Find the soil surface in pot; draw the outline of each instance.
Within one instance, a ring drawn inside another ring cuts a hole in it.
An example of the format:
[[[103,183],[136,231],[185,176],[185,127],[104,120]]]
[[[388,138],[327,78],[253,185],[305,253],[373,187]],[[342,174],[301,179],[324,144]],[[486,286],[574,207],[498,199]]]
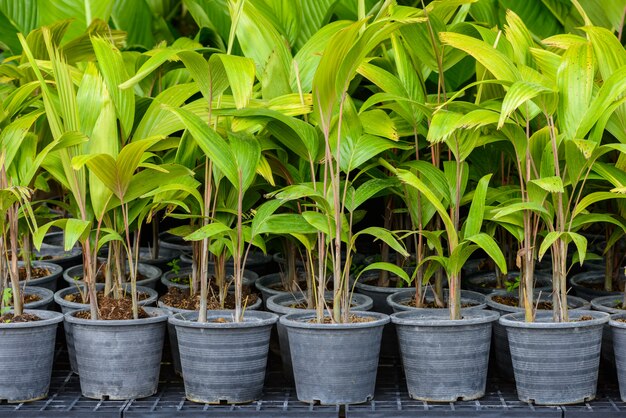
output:
[[[170,288],[166,294],[160,298],[162,303],[174,308],[186,310],[198,310],[200,306],[200,297],[199,292],[191,297],[189,289]],[[210,310],[231,309],[235,309],[235,294],[227,293],[224,303],[224,307],[220,307],[218,292],[215,287],[211,286],[207,302],[207,308]],[[249,293],[244,290],[243,301],[244,306],[249,306],[255,303],[258,297],[257,295]]]
[[[412,297],[411,299],[404,301],[400,302],[400,304],[405,306],[418,308],[437,309],[447,309],[448,307],[444,301],[444,306],[439,306],[434,300],[430,301],[426,300],[422,302],[421,306],[418,306],[416,297]],[[478,306],[478,303],[462,302],[461,304],[461,308],[467,308],[475,306]]]
[[[509,296],[495,296],[491,298],[495,302],[505,305],[513,307],[519,307],[519,299],[515,297]],[[536,309],[541,310],[553,310],[553,305],[551,301],[541,301],[539,302],[534,302],[533,305]]]
[[[50,271],[46,268],[38,267],[31,267],[31,279],[36,279],[46,277],[50,275]],[[27,279],[27,275],[26,268],[24,267],[19,267],[19,280],[22,281]]]
[[[99,319],[104,320],[133,320],[132,303],[131,298],[116,299],[109,297],[98,298],[98,307]],[[91,313],[88,311],[81,311],[76,314],[76,318],[87,319],[91,319]],[[148,318],[150,317],[140,306],[138,309],[139,318]]]
[[[63,299],[69,302],[76,303],[87,304],[89,299],[87,295],[84,299],[80,293],[76,293],[70,294],[64,296]],[[138,301],[144,300],[150,297],[148,293],[138,292]],[[104,291],[99,291],[95,294],[97,295],[98,305],[102,299],[105,298]],[[132,298],[130,294],[127,293],[122,296],[130,301]]]
[[[582,281],[577,283],[577,285],[586,288],[601,291],[605,291],[604,283],[591,283]],[[612,285],[612,292],[623,292],[626,284],[626,282],[619,280],[613,280]]]
[[[0,316],[0,323],[17,323],[32,322],[42,320],[38,316],[31,314],[24,314],[16,316],[12,313],[7,313],[7,314]]]
[[[372,322],[376,320],[376,318],[364,316],[359,316],[351,314],[348,317],[348,323],[363,323]],[[326,324],[330,324],[337,323],[330,317],[324,316],[321,323]],[[306,321],[305,322],[313,324],[318,323],[316,319],[313,318]]]

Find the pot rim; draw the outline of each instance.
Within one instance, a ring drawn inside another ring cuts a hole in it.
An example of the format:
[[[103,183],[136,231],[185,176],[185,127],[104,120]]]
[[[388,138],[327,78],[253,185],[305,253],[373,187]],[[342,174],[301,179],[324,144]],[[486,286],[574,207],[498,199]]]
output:
[[[177,313],[194,312],[199,312],[196,310],[189,310],[177,308],[168,305],[162,302],[159,297],[157,300],[157,305],[158,307],[171,313],[172,315]],[[246,310],[251,310],[249,311],[257,310],[261,307],[262,303],[262,299],[258,295],[256,300],[253,304],[246,307]]]
[[[280,324],[290,328],[314,329],[323,330],[350,330],[376,327],[384,325],[390,322],[389,315],[381,313],[369,311],[352,311],[351,309],[350,313],[362,317],[367,317],[374,318],[374,321],[365,322],[324,324],[317,323],[305,322],[303,320],[315,318],[316,313],[313,311],[304,311],[296,313],[286,314],[280,318]]]
[[[463,312],[463,318],[458,320],[453,320],[449,319],[447,310],[440,312],[424,312],[417,310],[398,312],[391,315],[391,322],[397,325],[432,327],[453,327],[491,323],[497,321],[500,316],[499,312],[486,310],[474,310]]]
[[[617,319],[626,319],[626,312],[622,311],[622,312],[610,315],[609,321],[608,322],[610,326],[615,328],[626,329],[626,323],[617,321]]]
[[[626,309],[619,309],[614,306],[616,301],[621,303],[623,299],[618,296],[614,295],[609,295],[605,296],[600,296],[595,298],[591,300],[591,304],[592,308],[599,311],[606,312],[613,314],[626,313]]]
[[[570,318],[579,318],[583,316],[590,316],[594,319],[580,322],[575,321],[565,322],[552,322],[552,311],[543,311],[536,314],[535,322],[524,322],[525,312],[520,312],[507,314],[500,317],[499,322],[500,325],[511,328],[538,329],[567,329],[596,326],[608,323],[609,319],[609,314],[601,311],[583,310],[570,310]],[[536,322],[539,318],[540,322]]]
[[[54,301],[57,305],[80,310],[84,309],[90,305],[87,303],[70,302],[64,299],[64,296],[69,294],[78,292],[77,286],[73,286],[58,290],[54,294]],[[137,291],[141,293],[145,293],[149,295],[149,297],[138,302],[141,303],[148,304],[156,302],[158,298],[158,292],[151,288],[145,286],[137,285]],[[96,283],[96,291],[104,289],[104,283]],[[124,287],[130,287],[131,283],[126,283]],[[80,287],[86,287],[85,284],[81,284]],[[126,290],[130,292],[130,289]]]
[[[314,311],[314,309],[308,309],[292,308],[281,304],[281,302],[296,303],[301,301],[306,298],[306,294],[302,292],[296,293],[281,293],[273,295],[266,300],[266,308],[274,313],[285,314],[307,311]],[[351,295],[351,301],[356,303],[353,309],[357,311],[367,311],[373,308],[373,302],[372,298],[366,295],[353,292]],[[332,292],[325,292],[325,296],[330,295],[332,296]]]
[[[489,308],[496,309],[505,310],[509,313],[515,313],[524,312],[524,308],[515,307],[503,304],[493,301],[493,297],[502,295],[509,296],[518,297],[518,294],[514,292],[508,292],[505,290],[498,290],[486,295],[485,294],[486,303]],[[577,307],[572,307],[568,306],[568,309],[573,310],[590,310],[591,308],[590,302],[582,298],[571,295],[567,295],[568,302],[576,302],[581,305]],[[551,293],[549,294],[542,292],[541,296],[549,297]],[[538,297],[539,292],[535,291],[533,296]],[[543,312],[549,312],[552,310],[537,310]]]
[[[14,323],[4,323],[0,322],[0,330],[17,329],[29,328],[42,327],[57,324],[63,321],[63,314],[59,312],[37,309],[24,309],[24,313],[31,314],[39,316],[43,320],[37,321]],[[12,313],[12,310],[8,311]]]
[[[116,327],[133,326],[150,324],[162,322],[166,322],[168,317],[168,313],[159,308],[141,306],[148,314],[153,316],[146,318],[123,320],[97,320],[77,318],[74,316],[79,312],[88,312],[90,309],[82,309],[69,312],[64,315],[65,321],[74,325],[81,325],[103,327]]]
[[[266,326],[270,326],[277,322],[279,316],[273,313],[255,310],[245,312],[242,322],[209,322],[201,323],[197,322],[198,311],[182,312],[171,315],[168,320],[168,323],[177,327],[205,329],[233,329],[252,328]],[[214,310],[212,311],[207,311],[207,319],[231,318],[235,310]]]
[[[486,307],[485,295],[474,291],[462,289],[461,292],[461,300],[466,299],[464,300],[475,302],[482,301],[476,305],[468,307],[463,309],[478,309]],[[413,288],[409,289],[405,289],[391,294],[385,299],[390,306],[399,305],[406,308],[401,302],[407,299],[407,295],[413,295],[416,289]],[[427,290],[426,298],[431,297],[432,299],[432,290],[428,289]],[[448,289],[443,289],[444,293],[450,292]],[[446,310],[449,308],[440,308],[441,310]],[[439,308],[431,308],[434,309],[439,309]]]

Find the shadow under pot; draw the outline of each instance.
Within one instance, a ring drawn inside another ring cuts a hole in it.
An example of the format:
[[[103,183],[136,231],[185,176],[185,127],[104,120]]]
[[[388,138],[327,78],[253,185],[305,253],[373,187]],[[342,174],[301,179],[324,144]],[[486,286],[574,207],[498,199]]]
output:
[[[354,321],[347,323],[316,323],[315,313],[307,312],[294,313],[282,316],[279,320],[287,330],[290,348],[297,398],[302,402],[332,405],[362,403],[372,399],[374,394],[380,347],[383,328],[389,321],[389,315],[374,312],[350,311]]]
[[[614,289],[611,291],[604,290],[605,276],[605,272],[601,270],[599,271],[587,271],[575,275],[570,279],[570,283],[577,296],[589,301],[598,297],[605,296],[618,296],[624,293],[624,280],[614,280],[613,285]]]
[[[253,401],[261,397],[265,376],[271,328],[278,318],[276,314],[260,311],[247,311],[240,323],[232,320],[233,311],[207,311],[207,322],[198,323],[198,312],[180,313],[170,316],[169,323],[175,326],[182,367],[186,399],[202,403],[243,403]]]
[[[162,275],[162,271],[158,268],[149,264],[137,263],[137,270],[138,275],[137,282],[137,286],[141,286],[155,289],[157,283]],[[63,277],[70,287],[75,287],[78,285],[82,286],[86,283],[83,280],[84,273],[82,265],[70,268],[63,273]],[[99,283],[104,283],[104,273],[99,273],[96,280]],[[128,285],[131,282],[127,282]]]
[[[438,402],[454,402],[458,400],[473,400],[484,396],[487,376],[492,328],[492,324],[500,317],[497,312],[482,310],[472,310],[463,313],[463,318],[459,320],[450,320],[447,312],[419,311],[406,311],[393,314],[390,321],[396,326],[409,396],[414,399]]]
[[[35,321],[10,323],[0,322],[0,385],[0,400],[5,400],[11,403],[26,402],[47,398],[50,384],[55,348],[56,330],[63,317],[62,313],[40,310],[25,310],[24,313],[38,316],[41,320]]]
[[[387,297],[387,302],[392,309],[394,313],[405,311],[438,312],[446,312],[449,316],[449,310],[447,306],[442,308],[436,307],[434,294],[433,290],[429,288],[425,290],[424,301],[423,299],[424,306],[419,308],[415,306],[415,289],[411,288],[392,294]],[[461,290],[461,311],[465,312],[473,310],[481,310],[486,308],[485,297],[483,294],[466,290]],[[449,293],[448,289],[444,289],[442,300],[443,304],[447,304]]]
[[[506,329],[498,323],[494,323],[493,328],[493,344],[496,363],[500,376],[510,380],[514,380],[513,368]],[[486,302],[490,310],[498,311],[502,316],[509,313],[523,313],[525,308],[519,307],[519,295],[516,293],[510,293],[503,291],[498,291],[486,296]],[[569,310],[582,310],[590,309],[590,304],[583,299],[573,296],[567,296]],[[552,308],[551,304],[552,298],[551,293],[542,293],[539,300],[540,304],[536,305],[537,301],[534,302],[539,311],[550,311]],[[536,298],[540,294],[535,294]]]
[[[76,286],[69,288],[61,289],[54,294],[54,301],[60,307],[63,314],[74,311],[89,309],[89,303],[82,303],[83,295],[86,299],[86,290],[84,286]],[[79,374],[76,359],[76,354],[72,329],[72,324],[67,321],[63,324],[70,365],[72,372]],[[140,295],[146,295],[138,300],[138,306],[149,306],[154,304],[157,300],[158,296],[157,292],[153,289],[141,286],[137,286],[137,290]],[[105,286],[104,284],[96,284],[96,291],[103,291]],[[126,285],[126,292],[130,291],[130,285]],[[72,299],[81,300],[79,302],[67,299]]]
[[[77,313],[87,311],[75,311],[65,314],[65,322],[71,324],[75,348],[82,395],[89,398],[98,399],[124,400],[148,397],[153,395],[157,392],[165,330],[168,314],[157,308],[143,307],[149,317],[130,320],[96,320],[77,318]]]
[[[504,282],[505,287],[497,288],[497,281],[495,272],[489,272],[487,273],[480,273],[472,275],[463,280],[463,286],[468,290],[485,294],[489,294],[495,291],[502,291],[506,290],[506,284],[515,285],[519,280],[519,272],[509,272]],[[534,285],[533,289],[545,292],[550,292],[552,289],[552,282],[551,275],[543,272],[536,272],[534,275]]]
[[[182,377],[182,370],[178,345],[178,340],[176,332],[176,328],[173,323],[168,322],[167,331],[170,344],[172,359],[172,363],[175,373]],[[159,300],[158,303],[158,307],[163,309],[168,312],[169,315],[174,315],[180,313],[188,313],[197,312],[197,310],[190,310],[173,307],[166,304]],[[261,306],[261,299],[257,297],[255,302],[245,308],[246,311],[260,310]]]
[[[312,309],[307,309],[307,298],[305,294],[301,293],[284,293],[275,295],[269,298],[267,302],[267,309],[281,316],[287,314],[303,312],[316,312]],[[290,347],[287,332],[284,325],[279,322],[277,328],[282,366],[284,376],[290,383],[294,381]],[[351,300],[351,310],[360,311],[367,311],[371,309],[373,305],[372,299],[365,295],[353,293]],[[326,292],[326,298],[327,302],[332,302],[332,292]]]
[[[596,298],[591,301],[591,306],[593,310],[605,312],[611,315],[616,314],[626,314],[626,310],[623,305],[624,299],[623,294],[618,296],[605,296]],[[607,362],[609,370],[615,370],[616,366],[615,361],[615,357],[613,341],[613,332],[609,324],[606,324],[603,330],[602,351],[602,359]]]
[[[56,264],[42,261],[31,261],[31,278],[27,282],[25,279],[25,270],[23,262],[19,261],[18,266],[20,270],[20,279],[21,284],[25,284],[27,286],[33,286],[45,288],[55,292],[57,289],[57,279],[61,276],[63,269]]]
[[[569,314],[569,322],[554,322],[552,312],[537,312],[534,322],[525,322],[525,312],[507,314],[501,317],[499,322],[507,331],[518,397],[521,401],[541,405],[562,405],[579,403],[594,400],[596,393],[603,325],[609,321],[608,313],[586,310],[571,310]]]

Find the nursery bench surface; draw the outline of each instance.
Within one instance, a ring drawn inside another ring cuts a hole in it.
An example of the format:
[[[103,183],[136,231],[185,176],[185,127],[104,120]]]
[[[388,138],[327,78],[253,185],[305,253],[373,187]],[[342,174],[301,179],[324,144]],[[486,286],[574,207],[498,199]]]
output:
[[[617,383],[614,377],[601,376],[596,400],[577,405],[549,407],[532,405],[519,401],[516,396],[514,384],[492,377],[488,379],[486,395],[479,400],[438,403],[418,401],[410,398],[407,393],[401,366],[398,362],[383,359],[379,368],[375,399],[364,404],[344,406],[324,406],[305,403],[297,401],[295,388],[283,380],[279,359],[270,356],[269,370],[262,399],[248,404],[234,405],[210,405],[186,401],[182,379],[174,374],[170,363],[163,363],[159,391],[152,397],[128,401],[92,400],[81,396],[79,378],[70,371],[66,351],[59,349],[56,354],[55,364],[48,398],[34,402],[15,404],[0,403],[0,417],[133,417],[229,417],[272,417],[277,418],[308,417],[331,418],[337,417],[354,418],[451,417],[469,418],[516,417],[569,418],[598,417],[607,418],[626,417],[626,404],[620,400]]]

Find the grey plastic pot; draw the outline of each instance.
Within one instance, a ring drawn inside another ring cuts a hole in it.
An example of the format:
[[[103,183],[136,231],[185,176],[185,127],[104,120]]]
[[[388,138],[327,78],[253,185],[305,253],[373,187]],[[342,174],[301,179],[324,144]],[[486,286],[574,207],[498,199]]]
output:
[[[390,321],[396,326],[409,396],[417,400],[440,402],[454,402],[458,400],[473,400],[484,396],[487,376],[492,328],[492,323],[500,318],[498,312],[481,310],[463,312],[463,320],[450,320],[447,311],[406,311],[393,314]]]
[[[464,288],[476,292],[484,294],[489,294],[495,291],[505,290],[496,288],[497,281],[495,272],[488,272],[486,273],[477,273],[468,277],[464,281]],[[551,274],[536,272],[535,277],[534,289],[538,291],[550,292],[552,288]],[[519,276],[519,272],[510,272],[507,276],[507,280],[516,280]]]
[[[89,309],[89,303],[78,303],[65,300],[66,295],[77,293],[80,291],[79,287],[74,286],[57,291],[53,296],[56,304],[60,307],[63,314],[74,311]],[[73,333],[71,323],[65,322],[64,329],[71,370],[75,373],[79,374],[77,364]],[[153,289],[141,286],[137,287],[138,292],[148,294],[148,298],[143,299],[137,302],[141,306],[148,306],[152,305],[157,301],[158,293]],[[105,284],[96,284],[96,291],[104,290]],[[128,285],[127,290],[130,290],[130,285]],[[84,289],[84,285],[80,288]]]
[[[189,289],[189,284],[175,282],[171,280],[178,277],[190,277],[192,272],[191,267],[185,267],[176,272],[170,270],[161,276],[161,283],[168,288],[175,287],[181,289]],[[257,274],[251,271],[245,270],[243,280],[243,286],[252,287],[258,278]],[[226,267],[226,275],[233,275],[233,269]],[[215,271],[209,267],[208,271],[209,275]],[[230,285],[229,290],[234,290],[234,284]]]
[[[46,277],[35,278],[31,279],[26,282],[22,282],[28,286],[34,286],[39,287],[46,288],[54,292],[57,288],[57,279],[62,275],[63,269],[58,265],[50,262],[38,261],[32,261],[30,265],[34,268],[40,268],[47,269],[49,273]],[[18,264],[19,267],[23,267],[24,263],[20,261]]]
[[[20,286],[21,290],[24,295],[34,295],[39,296],[40,299],[36,301],[24,304],[24,309],[31,309],[47,310],[51,307],[54,297],[54,293],[49,289],[40,287],[32,286]]]
[[[10,402],[24,402],[37,400],[47,397],[50,384],[55,348],[56,328],[63,319],[62,313],[42,310],[25,310],[25,313],[37,315],[43,320],[20,323],[0,323],[0,386],[0,400],[6,400]]]
[[[157,283],[162,275],[162,271],[158,268],[154,266],[142,263],[138,263],[137,267],[138,273],[144,276],[146,279],[138,280],[136,285],[155,289]],[[72,287],[79,285],[84,285],[84,281],[82,280],[83,274],[83,265],[75,266],[63,272],[63,279]]]
[[[251,251],[248,255],[244,269],[256,273],[259,277],[270,274],[276,271],[274,267],[274,260],[271,255],[267,255],[260,251]],[[183,253],[180,257],[182,263],[189,265],[192,265],[192,258],[188,253]],[[227,262],[227,267],[234,269],[232,259]],[[214,266],[213,262],[209,261],[209,266]]]
[[[168,322],[167,331],[170,344],[172,359],[172,363],[176,374],[182,376],[182,368],[180,359],[180,355],[178,347],[178,341],[175,326]],[[196,311],[176,308],[165,304],[158,300],[158,307],[168,312],[169,316],[180,313],[185,313],[194,312]],[[251,305],[246,307],[246,311],[259,310],[262,303],[260,298],[259,298]]]
[[[610,316],[609,324],[612,334],[612,339],[614,351],[614,357],[618,380],[619,384],[620,394],[622,401],[626,402],[626,322],[620,322],[626,319],[626,313],[622,312],[623,313],[614,314]]]
[[[611,314],[626,314],[626,310],[619,309],[615,307],[623,301],[623,296],[604,296],[593,299],[591,302],[592,309]],[[601,348],[602,357],[608,364],[611,370],[615,370],[615,360],[613,340],[613,333],[609,324],[604,326],[603,332],[602,349]]]
[[[265,376],[271,328],[278,318],[276,314],[260,311],[250,311],[245,313],[243,322],[230,321],[234,311],[208,311],[208,321],[204,323],[197,322],[198,312],[179,313],[171,316],[168,321],[176,327],[186,398],[194,402],[209,403],[218,403],[224,401],[231,403],[243,403],[258,399],[262,393]],[[229,322],[216,322],[217,319],[229,319]]]
[[[181,237],[171,234],[167,232],[161,232],[159,235],[159,247],[167,249],[172,250],[179,255],[183,253],[192,253],[192,246],[190,242],[185,240]]]
[[[590,288],[587,284],[603,285],[605,278],[605,274],[603,270],[599,271],[586,271],[575,275],[570,279],[570,283],[577,296],[589,301],[598,297],[605,296],[618,296],[623,293],[618,291],[610,292],[603,290]]]
[[[278,290],[277,287],[280,288],[281,282],[281,278],[285,273],[274,273],[267,275],[263,276],[256,280],[254,284],[257,289],[261,292],[263,300],[264,307],[267,308],[267,302],[269,298],[275,295],[284,294],[290,294],[292,293],[282,290]],[[300,283],[302,286],[302,291],[306,291],[306,283]]]
[[[313,312],[314,311],[292,307],[306,301],[306,295],[302,293],[293,294],[288,293],[272,295],[267,301],[266,306],[268,310],[277,314],[282,315],[307,311]],[[283,374],[289,382],[293,382],[293,370],[291,360],[291,354],[287,332],[283,324],[277,323],[277,329],[281,358],[283,369]],[[351,300],[351,309],[357,311],[367,311],[371,309],[373,305],[372,299],[365,295],[353,293]],[[326,296],[328,300],[332,300],[332,292],[327,292]]]
[[[596,392],[603,326],[609,319],[608,313],[586,310],[573,310],[569,312],[570,322],[555,323],[550,312],[540,312],[536,314],[535,322],[524,322],[524,312],[504,315],[499,320],[500,325],[504,326],[507,330],[518,396],[521,401],[543,405],[559,405],[579,403],[595,399]],[[576,321],[584,316],[591,317],[590,320]]]
[[[82,395],[89,398],[100,399],[123,400],[147,397],[155,394],[157,390],[166,323],[169,314],[157,308],[143,307],[150,317],[134,320],[98,320],[82,319],[75,317],[77,310],[65,314],[65,323],[71,323]]]
[[[496,363],[500,376],[510,380],[514,380],[513,368],[506,329],[498,323],[494,323],[493,328],[493,344]],[[525,312],[523,308],[511,306],[494,301],[493,298],[500,295],[511,296],[517,298],[518,293],[510,293],[503,291],[498,291],[486,296],[486,303],[490,309],[498,312],[502,315],[513,313]],[[590,309],[590,304],[583,299],[573,296],[568,296],[568,307],[573,310],[585,310]],[[541,301],[551,301],[551,293],[540,293]],[[535,297],[540,296],[537,293]]]
[[[410,302],[415,296],[415,288],[407,289],[391,294],[387,298],[387,303],[392,309],[394,313],[405,311],[419,311],[424,313],[429,312],[439,312],[444,311],[448,314],[449,310],[447,308],[443,309],[431,308],[417,308],[413,306],[408,306],[406,303]],[[481,310],[486,308],[485,297],[483,294],[466,290],[461,290],[461,304],[471,304],[472,306],[463,307],[461,310],[464,312],[475,310]],[[425,301],[430,302],[434,300],[434,296],[433,292],[430,288],[426,290]],[[448,300],[449,291],[444,288],[444,301]]]
[[[322,324],[309,321],[315,317],[315,313],[303,312],[285,315],[280,318],[280,323],[287,328],[297,396],[300,401],[311,403],[318,402],[327,405],[349,404],[365,402],[373,398],[383,326],[389,322],[389,315],[374,312],[352,311],[351,313],[360,317],[373,319],[372,321],[340,324]]]
[[[152,249],[149,247],[145,247],[141,246],[139,250],[139,261],[140,263],[154,266],[158,268],[162,271],[166,271],[172,268],[167,264],[180,256],[180,252],[167,248],[159,248],[159,254],[157,259],[152,258]],[[108,247],[103,247],[98,254],[98,258],[106,258],[108,254]]]

